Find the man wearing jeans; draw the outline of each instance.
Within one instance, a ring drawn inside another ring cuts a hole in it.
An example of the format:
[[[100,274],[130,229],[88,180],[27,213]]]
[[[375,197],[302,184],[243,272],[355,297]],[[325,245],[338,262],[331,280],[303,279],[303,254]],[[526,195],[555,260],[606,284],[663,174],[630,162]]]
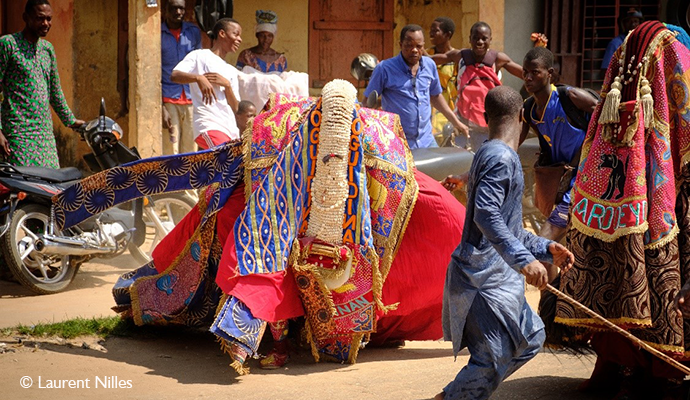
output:
[[[184,0],[169,0],[165,12],[165,20],[161,26],[161,48],[163,113],[163,129],[162,146],[163,154],[172,154],[193,152],[197,150],[192,129],[193,109],[188,84],[177,84],[172,82],[170,78],[173,69],[189,52],[201,48],[201,32],[194,24],[183,21],[186,8]]]

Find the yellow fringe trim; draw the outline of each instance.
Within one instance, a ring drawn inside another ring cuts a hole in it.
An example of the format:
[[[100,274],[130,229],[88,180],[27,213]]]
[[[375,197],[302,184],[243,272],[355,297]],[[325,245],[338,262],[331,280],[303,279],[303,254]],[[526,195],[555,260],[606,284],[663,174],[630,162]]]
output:
[[[554,320],[555,322],[570,326],[586,328],[596,330],[608,331],[609,329],[604,326],[598,320],[591,318],[567,318],[556,316]],[[651,318],[638,319],[626,317],[620,317],[618,318],[607,318],[608,321],[619,326],[634,325],[637,327],[642,328],[652,327],[652,323]]]
[[[247,375],[251,372],[249,367],[244,367],[242,362],[241,364],[238,360],[234,360],[233,362],[228,365],[233,368],[237,373],[237,374],[241,376]]]
[[[317,348],[314,340],[312,334],[311,329],[308,323],[304,324],[304,328],[306,335],[306,339],[310,346],[312,356],[317,364],[320,360],[320,355]]]
[[[627,197],[617,202],[611,202],[596,198],[588,194],[577,188],[573,189],[579,194],[590,201],[596,202],[603,205],[607,206],[616,207],[626,203],[630,201],[637,200],[648,200],[646,195],[633,196]]]
[[[348,363],[351,364],[355,364],[360,349],[360,345],[364,336],[363,334],[358,334],[360,335],[354,335],[352,336],[352,340],[350,348],[350,354],[348,358]]]
[[[679,232],[679,229],[676,223],[673,227],[670,233],[659,240],[655,242],[645,245],[645,250],[657,249],[668,244],[676,238]]]
[[[607,234],[599,230],[594,229],[584,224],[576,218],[571,218],[572,226],[579,231],[588,236],[607,242],[613,242],[619,238],[628,235],[638,233],[642,234],[646,232],[648,228],[648,222],[646,221],[638,226],[617,229],[613,234]]]

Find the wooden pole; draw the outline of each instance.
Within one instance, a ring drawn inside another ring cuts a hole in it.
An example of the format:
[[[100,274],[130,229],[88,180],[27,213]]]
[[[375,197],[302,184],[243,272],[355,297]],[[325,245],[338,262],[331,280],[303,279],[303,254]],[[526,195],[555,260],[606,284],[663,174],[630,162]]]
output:
[[[608,328],[622,335],[647,351],[681,371],[686,375],[690,375],[690,368],[654,348],[641,340],[629,332],[612,323],[598,314],[580,303],[576,300],[555,288],[548,283],[546,289],[561,299],[571,304],[579,311],[583,312],[601,323]]]

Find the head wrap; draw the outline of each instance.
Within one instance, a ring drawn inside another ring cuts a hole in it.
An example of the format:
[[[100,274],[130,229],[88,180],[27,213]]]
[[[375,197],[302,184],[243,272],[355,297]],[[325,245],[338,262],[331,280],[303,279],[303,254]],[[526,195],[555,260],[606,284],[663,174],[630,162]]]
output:
[[[269,32],[275,35],[277,30],[277,24],[278,18],[276,13],[272,11],[268,10],[256,10],[256,20],[257,24],[255,30],[256,33],[261,32]]]

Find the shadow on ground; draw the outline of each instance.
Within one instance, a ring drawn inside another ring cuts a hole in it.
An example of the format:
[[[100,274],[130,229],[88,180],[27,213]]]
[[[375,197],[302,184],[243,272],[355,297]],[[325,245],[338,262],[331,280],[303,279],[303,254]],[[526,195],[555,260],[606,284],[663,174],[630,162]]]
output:
[[[171,378],[182,384],[216,384],[225,385],[238,382],[238,376],[229,365],[231,361],[230,357],[223,353],[214,335],[207,331],[187,328],[167,327],[145,327],[131,337],[110,337],[103,344],[107,352],[98,351],[52,344],[40,345],[45,350],[60,353],[106,359],[111,361],[144,367],[150,370],[149,374]],[[247,362],[253,375],[277,375],[294,376],[327,373],[345,369],[351,365],[328,362],[315,363],[309,347],[299,347],[292,341],[291,361],[286,368],[275,370],[260,370],[258,360],[252,359]],[[359,352],[358,363],[419,360],[450,357],[450,349],[428,348],[406,348],[365,348]],[[259,350],[260,355],[270,351],[271,339],[265,337]]]
[[[112,287],[113,283],[112,274],[120,275],[139,267],[139,263],[127,253],[114,258],[106,259],[96,258],[83,264],[70,285],[62,293],[88,288]],[[38,295],[14,281],[0,280],[0,299],[5,298],[15,298],[35,296]],[[0,264],[0,268],[6,268],[6,267]]]

